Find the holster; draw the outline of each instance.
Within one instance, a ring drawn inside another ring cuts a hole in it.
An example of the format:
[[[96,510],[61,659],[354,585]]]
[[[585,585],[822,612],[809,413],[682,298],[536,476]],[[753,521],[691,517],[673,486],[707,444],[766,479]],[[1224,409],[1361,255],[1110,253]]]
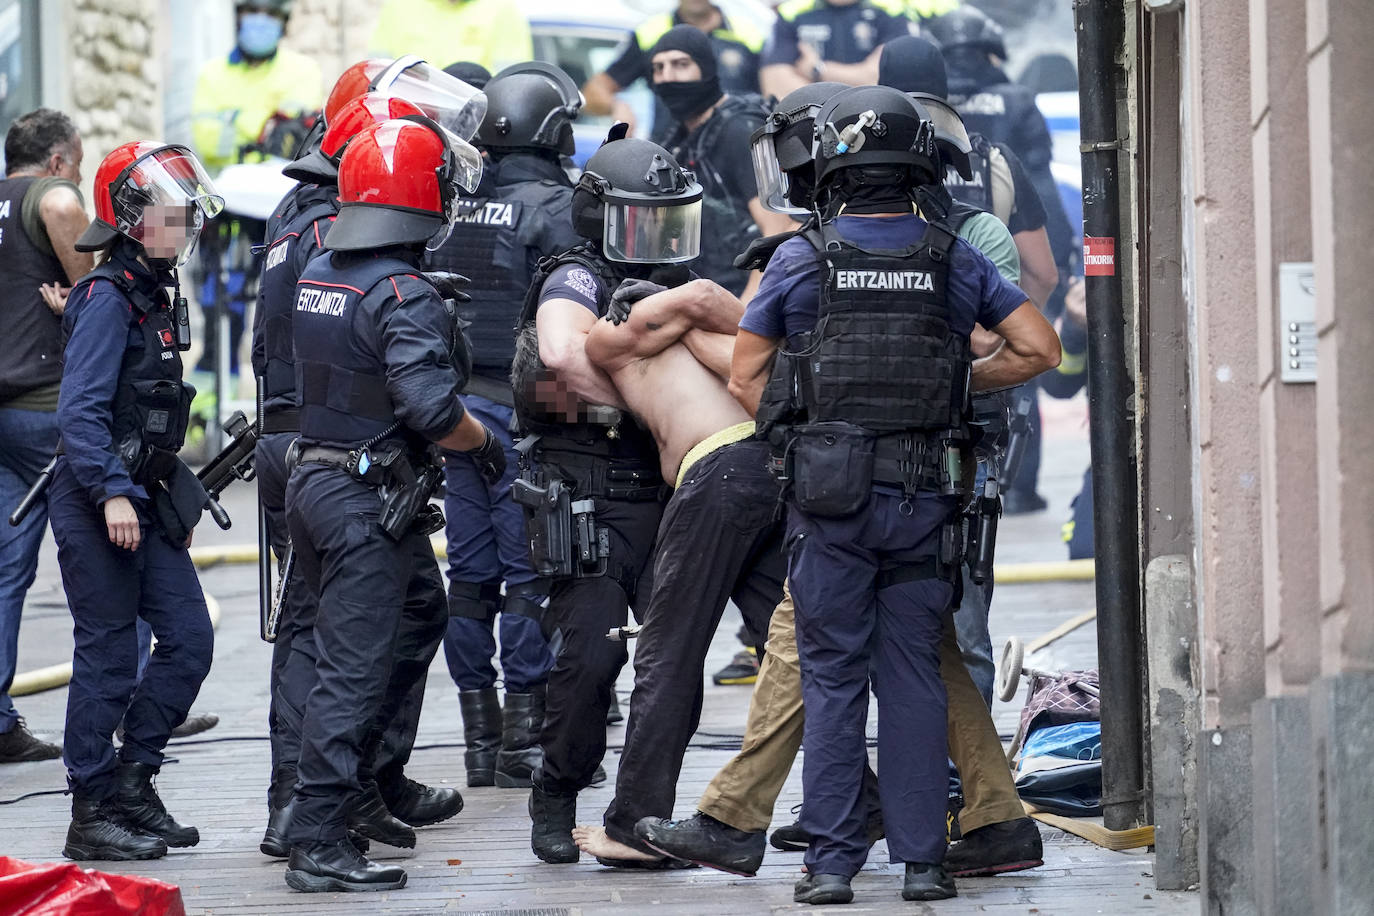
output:
[[[195,473],[180,459],[172,455],[171,466],[164,477],[144,481],[144,485],[149,494],[154,516],[172,543],[178,546],[184,544],[197,524],[209,499],[209,495]]]

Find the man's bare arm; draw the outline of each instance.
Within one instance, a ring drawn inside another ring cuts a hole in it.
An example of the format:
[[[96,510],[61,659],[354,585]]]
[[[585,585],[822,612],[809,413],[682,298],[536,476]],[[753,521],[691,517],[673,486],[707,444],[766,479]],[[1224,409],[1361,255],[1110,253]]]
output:
[[[736,336],[703,330],[691,327],[682,337],[682,342],[699,362],[714,374],[727,381],[731,375],[733,353]]]
[[[1021,264],[1020,287],[1037,307],[1043,308],[1049,296],[1058,284],[1058,272],[1044,226],[1032,231],[1023,231],[1013,236]]]
[[[590,77],[581,89],[583,95],[585,99],[584,111],[589,114],[604,115],[610,113],[615,101],[615,95],[622,87],[604,71]]]
[[[540,305],[536,318],[541,360],[582,399],[590,403],[625,409],[626,405],[608,375],[589,360],[586,350],[589,333],[598,323],[596,316],[582,305],[567,299],[552,299]]]
[[[1021,383],[1058,366],[1062,356],[1060,341],[1054,329],[1031,301],[1027,300],[991,330],[1006,341],[993,354],[983,359],[975,360],[972,367],[972,386],[975,391],[1004,387]]]
[[[764,96],[773,96],[780,99],[797,89],[810,84],[810,79],[801,75],[792,64],[769,64],[761,68],[759,76],[761,89]]]
[[[55,253],[63,267],[71,286],[93,268],[93,254],[76,251],[74,245],[89,224],[89,219],[77,195],[70,187],[59,186],[46,191],[39,203],[39,214]]]
[[[587,337],[586,352],[592,363],[612,373],[635,360],[655,355],[679,339],[692,327],[722,333],[734,333],[745,307],[735,297],[712,281],[699,279],[647,297],[634,305],[628,319],[619,325],[606,321],[598,321]]]
[[[853,86],[862,86],[876,84],[878,80],[878,68],[882,49],[881,45],[863,60],[852,64],[845,64],[832,61],[822,61],[819,65],[819,76],[822,81],[838,82]]]
[[[756,416],[763,391],[771,371],[780,340],[760,336],[741,329],[736,336],[733,351],[729,384],[729,392],[751,416]]]

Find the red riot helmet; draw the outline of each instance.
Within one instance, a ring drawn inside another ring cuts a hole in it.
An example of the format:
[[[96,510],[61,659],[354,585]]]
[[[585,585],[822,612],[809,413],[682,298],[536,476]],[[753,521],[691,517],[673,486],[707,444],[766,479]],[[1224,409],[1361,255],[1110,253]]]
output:
[[[456,216],[459,187],[475,191],[481,172],[480,156],[475,149],[424,115],[409,115],[366,128],[349,142],[339,165],[338,185],[341,208],[323,243],[329,250],[346,251],[425,243],[451,227]]]
[[[74,246],[82,252],[107,249],[121,234],[143,246],[149,259],[179,266],[187,261],[206,219],[216,217],[224,208],[224,202],[193,152],[184,146],[146,140],[127,143],[116,148],[99,165],[94,180],[96,217]]]
[[[463,140],[470,140],[484,117],[487,105],[486,98],[480,90],[413,55],[408,55],[398,59],[372,58],[353,64],[337,80],[324,106],[325,121],[330,124],[348,102],[370,91],[404,99],[416,105],[427,115],[451,133]]]
[[[423,114],[419,107],[402,99],[375,92],[368,92],[348,102],[334,114],[317,143],[301,158],[283,169],[283,173],[289,177],[307,181],[334,183],[337,178],[338,165],[349,142],[365,129],[390,119]]]

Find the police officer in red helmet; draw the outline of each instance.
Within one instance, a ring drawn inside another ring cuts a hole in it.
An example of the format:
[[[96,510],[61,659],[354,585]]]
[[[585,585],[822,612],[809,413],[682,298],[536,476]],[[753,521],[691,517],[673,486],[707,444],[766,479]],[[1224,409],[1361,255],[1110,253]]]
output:
[[[98,266],[72,288],[63,317],[63,373],[57,413],[62,453],[55,463],[47,501],[76,642],[63,745],[74,814],[62,854],[77,860],[150,859],[199,842],[199,832],[169,816],[152,784],[173,728],[182,723],[211,665],[213,635],[206,604],[187,547],[208,495],[176,453],[183,443],[194,389],[182,382],[181,350],[190,344],[176,270],[189,256],[205,221],[224,207],[200,164],[188,148],[139,140],[116,148],[101,163],[93,183],[97,217],[76,243],[77,250],[97,252]],[[158,642],[141,680],[138,676],[140,644],[135,627],[140,617],[150,625]],[[111,736],[123,718],[124,742],[116,752]]]
[[[315,682],[306,699],[297,782],[284,834],[291,848],[286,879],[290,887],[307,892],[381,890],[404,886],[405,870],[366,860],[348,839],[348,829],[391,845],[414,846],[414,832],[390,815],[360,769],[381,737],[374,725],[392,716],[405,696],[389,689],[401,655],[432,659],[446,627],[446,591],[427,535],[443,524],[428,502],[441,476],[434,462],[436,447],[470,454],[492,482],[504,474],[505,455],[493,434],[465,411],[459,398],[470,364],[450,306],[419,269],[422,254],[445,238],[454,218],[459,188],[474,190],[482,168],[476,150],[421,114],[373,126],[352,139],[339,165],[340,214],[324,239],[325,252],[306,267],[298,284],[292,328],[301,429],[286,494],[287,523],[306,585],[317,594]],[[426,608],[431,628],[401,628],[402,614]],[[425,646],[401,646],[404,640],[425,641]]]

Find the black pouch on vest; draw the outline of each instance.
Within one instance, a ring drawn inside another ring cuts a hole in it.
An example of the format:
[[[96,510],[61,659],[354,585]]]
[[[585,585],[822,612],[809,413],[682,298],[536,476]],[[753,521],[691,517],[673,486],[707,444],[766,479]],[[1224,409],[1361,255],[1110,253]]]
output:
[[[175,458],[175,466],[165,478],[157,482],[151,482],[148,486],[154,516],[172,543],[181,547],[199,521],[209,497],[204,487],[194,473],[185,463]]]
[[[191,401],[194,395],[194,389],[178,380],[159,379],[133,381],[134,402],[144,445],[175,451],[182,447],[188,421]]]
[[[807,514],[820,517],[834,517],[850,515],[864,506],[871,493],[874,464],[876,435],[866,430],[843,422],[824,422],[797,427],[792,457],[792,479],[793,497],[798,507]]]

